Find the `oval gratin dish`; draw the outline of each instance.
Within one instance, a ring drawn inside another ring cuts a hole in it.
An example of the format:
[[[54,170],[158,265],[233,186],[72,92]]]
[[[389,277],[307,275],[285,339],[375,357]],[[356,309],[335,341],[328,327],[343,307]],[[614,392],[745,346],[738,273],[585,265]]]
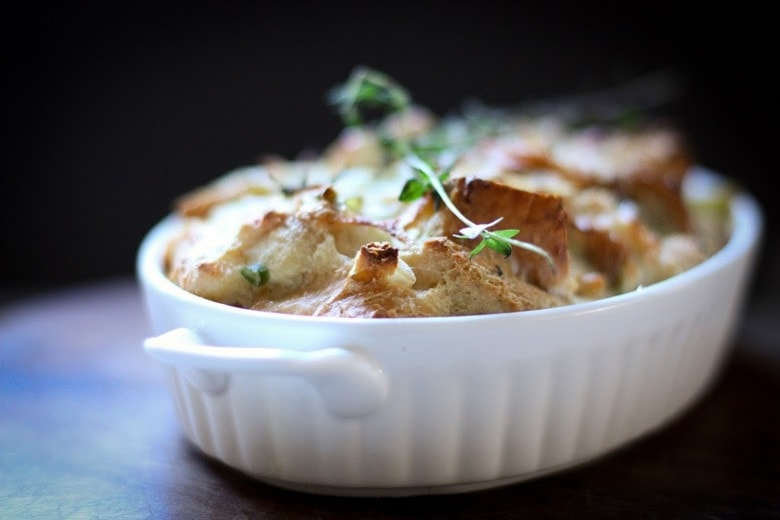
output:
[[[737,329],[762,232],[762,213],[749,193],[735,195],[731,210],[733,229],[727,245],[703,263],[669,279],[628,293],[592,302],[542,310],[460,317],[361,319],[296,316],[242,309],[206,300],[182,290],[164,275],[162,259],[166,243],[179,222],[171,215],[148,232],[137,254],[137,273],[153,329],[143,348],[165,368],[180,424],[189,440],[208,456],[267,483],[307,492],[346,496],[400,496],[475,491],[523,481],[590,461],[660,428],[695,403],[715,380]],[[685,190],[704,190],[721,177],[701,167],[694,172]]]

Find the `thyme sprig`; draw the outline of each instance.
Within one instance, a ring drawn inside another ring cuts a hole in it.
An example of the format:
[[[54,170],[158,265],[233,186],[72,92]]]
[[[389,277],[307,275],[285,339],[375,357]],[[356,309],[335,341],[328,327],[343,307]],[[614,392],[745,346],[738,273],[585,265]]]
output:
[[[470,259],[486,248],[496,251],[506,257],[511,255],[513,246],[533,252],[545,258],[554,270],[556,266],[549,254],[543,249],[531,243],[512,238],[519,233],[519,229],[505,229],[493,231],[488,230],[504,219],[500,217],[492,222],[484,224],[477,224],[466,217],[453,202],[443,186],[442,179],[446,179],[449,173],[449,168],[442,173],[437,173],[429,163],[414,153],[410,153],[405,158],[406,163],[427,180],[426,190],[430,187],[438,197],[445,205],[466,227],[459,229],[460,234],[454,236],[458,238],[471,240],[482,236],[481,242],[468,254]],[[407,189],[411,181],[403,188],[400,200],[406,201],[419,192],[419,188]]]
[[[404,110],[410,105],[410,98],[406,90],[384,73],[365,67],[357,67],[344,84],[333,88],[329,93],[329,102],[336,107],[342,119],[347,126],[362,126],[372,119],[381,119],[393,113]]]
[[[405,183],[399,196],[401,202],[410,202],[431,193],[437,205],[442,202],[464,226],[454,237],[469,240],[481,237],[481,241],[469,254],[470,259],[487,248],[509,257],[514,246],[541,255],[555,271],[556,266],[551,256],[543,249],[531,243],[514,239],[520,230],[514,229],[489,230],[504,218],[499,218],[489,223],[479,224],[468,219],[452,201],[443,184],[449,176],[455,162],[437,172],[434,161],[426,157],[446,149],[440,145],[435,149],[414,140],[379,134],[386,150],[405,162],[418,176]],[[368,126],[372,124],[370,118],[372,114],[379,117],[380,121],[390,115],[408,110],[412,102],[408,93],[388,75],[366,67],[357,67],[346,82],[330,91],[330,101],[337,108],[346,126]]]

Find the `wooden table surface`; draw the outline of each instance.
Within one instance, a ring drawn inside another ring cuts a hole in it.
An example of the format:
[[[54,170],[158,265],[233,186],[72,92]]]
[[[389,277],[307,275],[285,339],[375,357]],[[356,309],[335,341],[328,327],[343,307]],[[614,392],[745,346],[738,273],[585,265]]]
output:
[[[187,442],[177,424],[161,368],[142,351],[141,342],[149,331],[138,289],[132,280],[116,280],[8,302],[0,310],[0,519],[133,519],[308,518],[327,519],[360,518],[620,518],[645,519],[780,518],[780,346],[777,335],[779,314],[772,310],[750,309],[730,357],[715,385],[689,412],[660,431],[585,466],[505,488],[457,495],[386,499],[324,497],[283,490],[258,482],[203,456]]]

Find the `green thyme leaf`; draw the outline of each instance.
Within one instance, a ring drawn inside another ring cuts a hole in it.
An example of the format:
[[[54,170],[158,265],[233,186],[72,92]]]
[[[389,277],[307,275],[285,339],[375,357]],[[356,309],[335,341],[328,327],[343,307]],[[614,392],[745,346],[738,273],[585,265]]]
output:
[[[475,256],[481,252],[487,245],[487,241],[483,239],[470,253],[469,255],[469,259],[473,258]]]
[[[409,179],[403,187],[400,195],[399,196],[399,201],[404,202],[411,202],[420,198],[431,189],[430,185],[423,182],[417,179]]]
[[[505,229],[503,230],[497,230],[488,234],[484,240],[489,248],[501,254],[505,257],[509,257],[512,252],[512,244],[504,239],[510,239],[519,233],[519,230],[515,229]]]
[[[380,72],[367,67],[358,67],[352,73],[346,82],[331,90],[328,97],[331,104],[336,108],[346,126],[356,126],[365,124],[371,120],[381,119],[391,114],[402,110],[408,107],[410,100],[408,93],[404,89],[388,76]]]
[[[260,262],[241,268],[240,273],[252,286],[259,287],[267,283],[270,278],[270,273],[268,268],[263,263]]]
[[[505,257],[509,257],[512,252],[512,246],[507,242],[489,236],[482,239],[486,243],[487,247],[501,254]]]

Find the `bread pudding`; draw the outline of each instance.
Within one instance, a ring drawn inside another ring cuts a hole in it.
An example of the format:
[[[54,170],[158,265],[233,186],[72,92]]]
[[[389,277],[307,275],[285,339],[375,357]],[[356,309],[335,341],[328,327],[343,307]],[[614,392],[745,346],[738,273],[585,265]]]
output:
[[[630,125],[608,121],[574,123],[562,114],[472,108],[443,118],[410,101],[405,91],[382,73],[360,68],[332,96],[348,125],[321,153],[289,159],[274,157],[229,172],[177,199],[174,205],[183,230],[168,243],[164,272],[178,286],[203,298],[242,308],[301,315],[372,318],[448,316],[527,311],[604,298],[640,289],[691,268],[716,252],[729,239],[728,192],[707,200],[689,200],[683,187],[694,162],[682,131],[667,122],[643,121]]]

